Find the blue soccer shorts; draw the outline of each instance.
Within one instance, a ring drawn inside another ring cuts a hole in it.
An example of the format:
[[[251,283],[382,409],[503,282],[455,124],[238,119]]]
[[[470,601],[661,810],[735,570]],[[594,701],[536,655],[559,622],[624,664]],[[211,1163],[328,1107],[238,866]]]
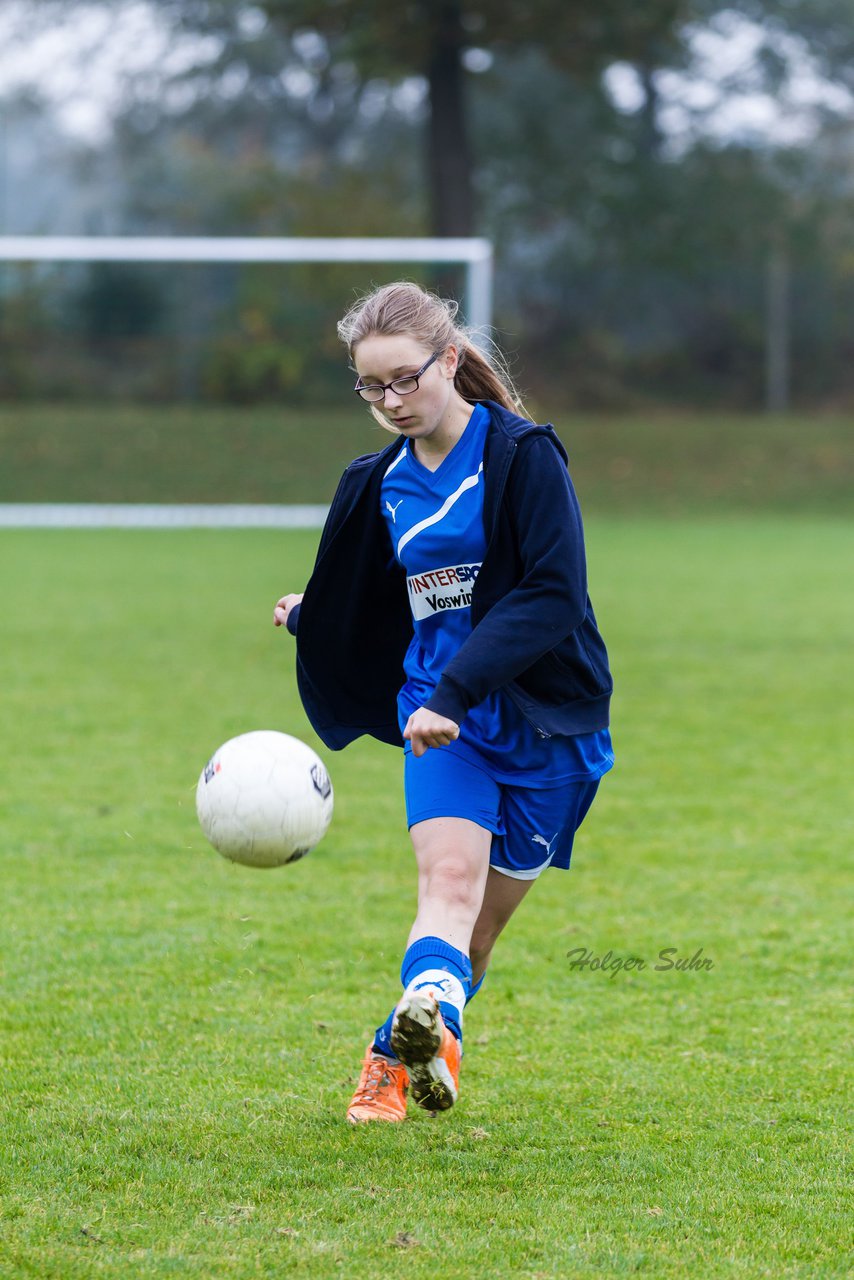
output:
[[[408,826],[436,817],[456,817],[468,819],[493,833],[489,865],[505,875],[522,880],[533,880],[549,867],[569,869],[574,837],[590,807],[598,789],[600,778],[565,781],[556,786],[535,788],[498,783],[484,767],[480,767],[468,756],[457,755],[452,746],[429,749],[420,757],[415,759],[407,742],[404,760],[404,791]]]

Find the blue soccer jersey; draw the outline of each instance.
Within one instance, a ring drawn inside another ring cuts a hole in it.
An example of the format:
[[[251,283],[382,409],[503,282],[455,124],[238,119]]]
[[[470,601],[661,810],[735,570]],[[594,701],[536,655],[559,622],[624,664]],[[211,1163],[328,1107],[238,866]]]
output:
[[[490,417],[486,407],[478,403],[461,438],[435,471],[428,470],[416,457],[411,442],[407,442],[388,469],[382,482],[380,502],[398,562],[405,568],[414,633],[404,661],[406,680],[397,700],[401,731],[412,713],[430,697],[447,665],[471,632],[470,595],[486,550],[483,522],[483,453]],[[544,787],[572,779],[599,778],[614,764],[608,730],[582,735],[542,738],[510,699],[499,690],[471,709],[460,727],[460,738],[449,748],[486,765],[497,782],[517,783],[524,773],[526,786]]]

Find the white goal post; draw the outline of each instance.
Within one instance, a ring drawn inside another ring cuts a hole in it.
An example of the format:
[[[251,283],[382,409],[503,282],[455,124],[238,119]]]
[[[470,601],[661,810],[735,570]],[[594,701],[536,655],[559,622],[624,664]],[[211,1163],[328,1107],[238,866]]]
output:
[[[484,238],[415,238],[260,237],[0,236],[0,262],[87,261],[218,263],[370,263],[395,262],[463,265],[467,274],[463,311],[466,323],[478,332],[486,331],[492,323],[493,255],[492,243]]]

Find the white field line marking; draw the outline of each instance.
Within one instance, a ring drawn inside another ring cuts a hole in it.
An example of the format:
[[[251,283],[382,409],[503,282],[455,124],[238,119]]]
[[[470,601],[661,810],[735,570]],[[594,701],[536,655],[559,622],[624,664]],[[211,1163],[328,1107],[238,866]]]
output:
[[[310,529],[322,528],[329,508],[323,505],[215,504],[54,504],[12,503],[0,505],[0,528],[96,529],[102,528],[152,529],[210,528],[255,528]]]

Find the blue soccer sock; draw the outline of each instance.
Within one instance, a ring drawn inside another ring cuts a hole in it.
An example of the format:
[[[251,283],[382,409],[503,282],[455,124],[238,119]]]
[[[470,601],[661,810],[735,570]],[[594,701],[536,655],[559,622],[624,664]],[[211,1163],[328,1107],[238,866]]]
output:
[[[389,1058],[396,1061],[396,1056],[391,1046],[391,1031],[396,1005],[391,1011],[383,1025],[377,1029],[372,1047],[374,1051],[380,1053]]]
[[[467,955],[438,937],[426,937],[418,940],[407,949],[401,968],[401,978],[405,991],[428,990],[435,995],[444,1023],[458,1040],[462,1041],[462,1012],[471,988],[471,961]],[[376,1033],[373,1048],[388,1057],[394,1057],[390,1038],[394,1009]]]
[[[471,961],[467,955],[440,938],[427,936],[418,940],[407,949],[401,968],[401,979],[406,993],[425,990],[435,996],[444,1022],[458,1040],[462,1040],[462,1016],[472,972]]]

